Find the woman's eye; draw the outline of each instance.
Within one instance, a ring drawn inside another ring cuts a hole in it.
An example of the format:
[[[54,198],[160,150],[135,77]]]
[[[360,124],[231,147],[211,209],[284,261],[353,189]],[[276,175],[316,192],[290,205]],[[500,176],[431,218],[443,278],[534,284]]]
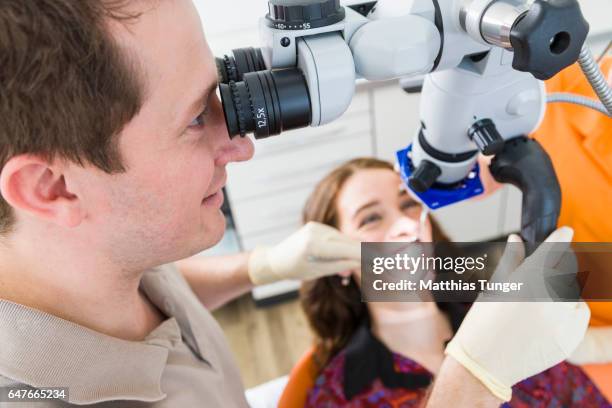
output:
[[[373,213],[363,218],[359,224],[359,228],[363,227],[367,225],[381,220],[382,218],[379,214]]]
[[[409,208],[413,208],[418,206],[418,204],[413,201],[405,201],[399,206],[403,209],[401,210],[405,210]]]
[[[420,204],[414,201],[410,200],[411,201],[407,201],[401,204],[400,207],[402,210],[417,209],[420,207]]]
[[[418,218],[421,213],[422,208],[421,204],[415,201],[411,200],[403,203],[400,206],[401,211],[408,216],[412,218]]]

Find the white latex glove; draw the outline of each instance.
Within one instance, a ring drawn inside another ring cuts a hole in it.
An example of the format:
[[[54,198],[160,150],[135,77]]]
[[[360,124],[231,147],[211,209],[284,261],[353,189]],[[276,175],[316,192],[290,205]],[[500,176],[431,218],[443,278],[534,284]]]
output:
[[[504,401],[510,401],[512,394],[511,386],[549,368],[568,358],[582,340],[589,322],[590,312],[585,302],[484,302],[476,301],[471,308],[457,333],[446,349],[446,354],[451,356],[461,364],[477,378],[496,396]],[[561,258],[562,252],[558,251],[564,244],[559,244],[553,252],[549,251],[550,246],[545,247],[541,246],[524,262],[516,250],[511,251],[513,256],[507,256],[507,248],[500,264],[515,269],[519,277],[523,273],[521,269],[525,264],[533,271],[539,266],[543,269],[556,268],[563,262]],[[569,228],[560,228],[548,237],[547,242],[563,242],[568,248],[574,232]]]
[[[558,230],[551,235],[545,244],[540,246],[532,255],[525,259],[525,250],[521,237],[512,234],[508,239],[508,244],[493,276],[488,280],[492,282],[514,282],[523,284],[519,295],[510,295],[499,292],[489,292],[481,294],[481,298],[491,301],[497,301],[496,297],[505,300],[534,300],[550,302],[552,300],[572,300],[580,298],[581,289],[575,280],[578,267],[578,263],[574,253],[569,247],[570,243],[562,240],[566,238],[570,240],[573,234],[573,230],[566,228]]]
[[[568,361],[577,365],[590,364],[607,364],[612,363],[612,327],[589,327],[583,340],[575,351],[568,359]]]
[[[264,284],[286,279],[309,280],[331,275],[350,272],[349,271],[361,268],[361,243],[342,234],[336,229],[329,226],[314,222],[309,222],[296,232],[274,247],[258,247],[252,253],[249,260],[248,271],[251,281],[257,285]]]

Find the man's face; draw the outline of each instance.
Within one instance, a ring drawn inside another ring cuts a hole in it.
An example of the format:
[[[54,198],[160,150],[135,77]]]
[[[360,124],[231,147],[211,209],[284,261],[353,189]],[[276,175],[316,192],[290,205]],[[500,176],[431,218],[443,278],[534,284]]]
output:
[[[225,167],[228,162],[248,160],[253,154],[253,145],[249,139],[239,138],[230,141],[225,125],[222,107],[215,92],[217,80],[215,63],[203,34],[198,14],[190,0],[163,0],[156,2],[137,2],[138,11],[143,13],[135,23],[128,22],[125,26],[114,23],[111,32],[141,66],[140,70],[145,74],[146,90],[144,105],[139,113],[123,130],[119,139],[120,150],[127,172],[110,175],[89,166],[76,174],[73,182],[78,183],[87,214],[81,226],[91,240],[114,261],[128,268],[152,266],[190,256],[217,243],[223,235],[225,223],[221,210],[222,188],[226,181]]]

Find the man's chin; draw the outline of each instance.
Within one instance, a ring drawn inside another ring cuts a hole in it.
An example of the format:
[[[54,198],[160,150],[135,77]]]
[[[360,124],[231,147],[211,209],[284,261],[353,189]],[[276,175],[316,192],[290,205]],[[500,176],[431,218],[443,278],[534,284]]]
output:
[[[209,249],[218,244],[222,239],[225,233],[226,229],[226,221],[225,217],[221,211],[219,210],[215,216],[210,216],[204,219],[207,221],[204,226],[203,238],[202,247],[199,252]]]
[[[207,222],[204,224],[200,224],[197,231],[190,229],[174,236],[164,243],[164,247],[165,251],[161,251],[160,248],[153,252],[154,255],[149,257],[148,261],[153,260],[151,267],[169,263],[192,257],[210,249],[219,243],[223,238],[226,228],[226,223],[225,218],[220,210],[217,214],[210,214],[203,218]]]

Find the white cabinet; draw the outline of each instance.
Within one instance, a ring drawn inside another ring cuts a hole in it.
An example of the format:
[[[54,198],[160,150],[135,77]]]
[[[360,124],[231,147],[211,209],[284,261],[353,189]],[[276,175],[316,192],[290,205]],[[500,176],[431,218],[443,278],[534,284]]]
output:
[[[390,81],[371,88],[375,128],[376,154],[380,159],[396,162],[396,151],[407,146],[411,143],[420,125],[419,112],[420,94],[408,94],[400,88],[398,81]]]
[[[229,53],[232,49],[252,46],[257,47],[260,41],[258,28],[259,18],[264,16],[268,9],[268,0],[193,0],[202,20],[202,24],[210,46],[214,54],[218,56]]]

